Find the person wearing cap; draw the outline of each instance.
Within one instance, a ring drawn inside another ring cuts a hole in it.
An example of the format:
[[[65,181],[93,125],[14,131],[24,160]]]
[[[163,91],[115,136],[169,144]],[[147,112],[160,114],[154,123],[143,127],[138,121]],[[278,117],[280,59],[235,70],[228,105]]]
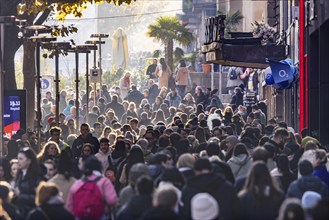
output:
[[[225,178],[224,176],[213,173],[212,169],[212,165],[209,160],[205,158],[202,158],[197,160],[194,164],[193,169],[195,173],[195,176],[188,179],[186,184],[182,190],[182,201],[184,205],[181,208],[180,215],[181,219],[191,219],[191,201],[194,195],[201,193],[208,193],[212,195],[220,205],[220,209],[222,210],[222,217],[225,219],[236,219],[237,217],[239,205],[238,197],[234,188]]]
[[[290,184],[290,185],[287,192],[287,197],[295,197],[301,199],[302,199],[303,194],[307,191],[313,191],[319,193],[322,197],[323,198],[329,198],[329,190],[327,185],[319,178],[313,175],[313,167],[312,163],[307,160],[303,160],[299,162],[298,166],[301,177]]]

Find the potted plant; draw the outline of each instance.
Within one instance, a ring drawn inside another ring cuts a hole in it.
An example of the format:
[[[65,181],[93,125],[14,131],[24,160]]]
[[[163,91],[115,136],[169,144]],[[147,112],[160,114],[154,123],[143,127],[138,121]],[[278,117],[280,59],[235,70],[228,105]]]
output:
[[[256,37],[261,37],[262,39],[261,44],[262,42],[262,45],[272,44],[275,43],[275,36],[276,32],[275,29],[264,22],[260,22],[254,21],[256,22],[252,23],[253,29],[253,36]]]

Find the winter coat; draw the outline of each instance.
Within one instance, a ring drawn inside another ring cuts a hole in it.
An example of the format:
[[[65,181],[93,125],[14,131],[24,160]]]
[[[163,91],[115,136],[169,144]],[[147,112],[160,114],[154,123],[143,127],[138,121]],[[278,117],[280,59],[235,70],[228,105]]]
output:
[[[42,204],[41,206],[34,209],[30,212],[27,218],[27,220],[64,220],[62,219],[69,220],[73,220],[75,219],[73,215],[68,211],[65,209],[63,203],[58,201],[54,202],[51,202],[51,201],[46,204]]]
[[[104,204],[106,204],[109,206],[113,206],[116,204],[117,200],[117,195],[113,185],[112,184],[110,180],[104,177],[101,177],[96,183],[103,197]],[[70,189],[66,205],[66,208],[72,213],[73,211],[74,203],[73,199],[75,194],[78,190],[84,183],[85,182],[81,179],[75,182]],[[95,172],[86,178],[89,180],[95,180],[98,176],[102,175],[100,173],[96,174],[95,173]]]
[[[228,182],[225,179],[222,175],[218,175],[213,173],[206,174],[201,174],[190,178],[185,185],[182,190],[182,200],[183,206],[180,211],[181,219],[191,219],[191,201],[192,197],[198,193],[206,192],[212,195],[217,201],[220,206],[221,214],[224,219],[236,219],[238,214],[239,206],[239,201],[235,190],[233,186]]]
[[[227,163],[230,167],[235,178],[247,175],[252,165],[252,161],[251,157],[245,154],[241,154],[237,156],[232,156]]]
[[[116,219],[119,220],[134,220],[140,218],[144,212],[152,208],[152,197],[149,195],[136,195],[132,197],[131,198],[127,204],[122,207],[119,211]]]
[[[173,211],[169,208],[161,205],[154,208],[150,209],[144,213],[140,220],[178,220],[179,218],[179,216]]]
[[[130,102],[134,102],[136,105],[136,107],[139,107],[140,104],[142,99],[144,98],[143,94],[139,91],[137,90],[133,90],[129,91],[129,92],[127,96],[127,100]]]
[[[160,88],[164,87],[168,88],[168,84],[169,78],[170,77],[172,73],[169,66],[167,64],[167,67],[165,71],[162,70],[161,64],[159,64],[156,69],[155,74],[158,78],[158,87]]]
[[[55,183],[59,188],[59,189],[63,194],[62,196],[64,201],[64,205],[66,203],[69,192],[70,189],[75,182],[77,180],[73,177],[71,177],[67,180],[63,174],[59,174],[59,173],[52,178],[47,182],[50,182]]]
[[[152,104],[156,101],[155,100],[159,93],[159,89],[157,85],[156,84],[152,84],[154,85],[149,88],[148,100],[150,104]]]
[[[122,189],[119,193],[119,207],[122,206],[126,205],[127,201],[128,203],[129,201],[132,197],[136,195],[136,193],[133,186],[131,185],[129,185],[123,188]]]
[[[177,81],[177,85],[181,85],[186,86],[188,85],[188,75],[189,73],[187,68],[185,67],[180,67],[177,72],[176,81]]]
[[[284,194],[280,192],[275,192],[276,196],[271,195],[267,197],[260,198],[256,198],[252,191],[248,191],[248,192],[240,197],[241,209],[239,210],[241,215],[241,219],[260,220],[275,220],[278,215],[281,204],[283,202],[284,198]]]
[[[20,194],[13,198],[14,202],[13,200],[14,203],[20,211],[23,216],[25,216],[31,209],[35,207],[35,198],[36,192],[35,190],[38,184],[39,180],[28,178],[25,174],[24,178],[21,173],[16,181],[15,186],[18,187]]]
[[[200,104],[204,105],[207,100],[207,96],[202,92],[198,95],[200,96],[196,96],[194,97],[196,101],[196,105]]]
[[[313,175],[319,177],[327,186],[328,188],[329,186],[329,174],[327,169],[326,166],[319,166],[314,168]]]
[[[329,192],[328,187],[321,179],[317,177],[312,175],[307,175],[309,176],[303,176],[300,178],[291,183],[288,189],[287,193],[287,197],[295,197],[301,200],[304,193],[304,192],[309,191],[313,191],[319,193],[322,197],[323,198],[329,198]]]
[[[243,93],[241,92],[239,92],[233,95],[230,105],[231,104],[236,105],[238,107],[239,105],[243,105]]]
[[[106,106],[106,112],[108,109],[112,109],[115,113],[115,115],[119,118],[121,118],[124,112],[124,108],[122,104],[116,101],[111,100],[113,101],[109,103]]]
[[[92,145],[94,153],[99,151],[99,143],[97,139],[98,138],[93,137],[92,134],[88,134],[90,135],[86,138],[83,138],[81,134],[76,140],[75,139],[72,145],[72,149],[73,157],[74,159],[78,160],[78,158],[81,154],[81,152],[83,144],[88,143]]]
[[[181,100],[181,97],[177,94],[174,96],[173,97],[171,92],[169,92],[166,97],[166,100],[168,100],[170,104],[170,106],[176,107],[177,108],[181,102],[182,98]]]

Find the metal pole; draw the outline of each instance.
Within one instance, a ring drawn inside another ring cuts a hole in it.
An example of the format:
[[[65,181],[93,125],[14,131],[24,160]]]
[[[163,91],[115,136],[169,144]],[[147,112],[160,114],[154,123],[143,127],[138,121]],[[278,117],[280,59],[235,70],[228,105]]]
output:
[[[222,80],[222,65],[219,65],[219,89],[218,87],[219,91],[219,96],[222,101],[222,88],[221,84]]]
[[[88,93],[89,89],[89,55],[90,54],[86,53],[86,94],[87,92],[86,97],[87,104],[86,102],[87,109],[86,118],[86,122],[89,123],[89,113],[88,115],[89,111],[89,91]]]
[[[94,100],[94,107],[96,103],[96,83],[94,83],[94,98],[93,96]],[[96,64],[97,66],[96,61],[96,50],[94,50],[94,69],[96,69]]]
[[[55,117],[56,122],[56,126],[59,126],[59,103],[60,99],[59,84],[60,80],[59,79],[59,51],[57,50],[55,50],[55,82],[56,104],[56,119]]]
[[[214,65],[212,62],[211,67],[211,90],[215,89],[214,88]]]
[[[37,40],[36,43],[36,53],[35,57],[36,57],[35,63],[36,67],[36,83],[37,89],[36,87],[37,93],[37,135],[38,143],[40,146],[41,138],[41,120],[42,116],[41,109],[41,85],[40,66],[40,44]]]
[[[4,68],[4,24],[1,24],[0,27],[0,155],[2,158],[3,154],[3,139],[4,129],[3,125],[4,107],[4,73],[5,75]]]
[[[76,66],[76,78],[75,82],[76,90],[76,98],[75,102],[76,110],[76,126],[78,130],[79,128],[79,52],[77,51],[75,52]]]
[[[101,65],[102,61],[101,52],[101,37],[99,37],[99,43],[100,41],[99,46],[99,62],[100,76],[100,97],[102,97],[102,69]]]

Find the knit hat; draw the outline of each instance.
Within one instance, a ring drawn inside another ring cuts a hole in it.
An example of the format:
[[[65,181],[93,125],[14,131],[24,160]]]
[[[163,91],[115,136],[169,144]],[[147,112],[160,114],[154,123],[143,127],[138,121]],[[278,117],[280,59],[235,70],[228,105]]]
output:
[[[299,162],[298,167],[299,168],[299,172],[302,176],[311,175],[313,172],[313,165],[307,160],[301,160],[303,161]]]
[[[301,203],[302,201],[302,207],[305,209],[310,209],[314,207],[315,206],[317,202],[321,200],[321,195],[319,193],[312,191],[307,191],[303,194],[302,198]]]
[[[206,193],[199,193],[192,197],[191,204],[191,216],[193,220],[194,220],[215,219],[219,214],[219,207],[217,202],[210,194]]]

